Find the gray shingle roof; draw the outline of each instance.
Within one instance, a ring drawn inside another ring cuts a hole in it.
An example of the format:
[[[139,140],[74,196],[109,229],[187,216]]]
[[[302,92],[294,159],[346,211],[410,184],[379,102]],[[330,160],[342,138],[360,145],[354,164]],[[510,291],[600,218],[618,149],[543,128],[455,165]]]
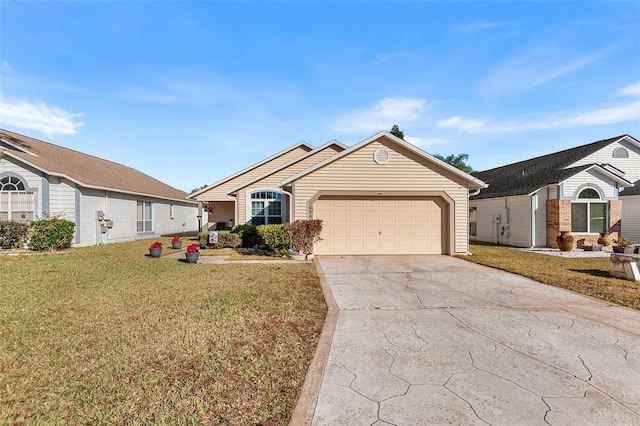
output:
[[[7,155],[30,164],[47,173],[54,175],[63,175],[75,181],[82,186],[108,189],[113,191],[138,194],[167,199],[181,200],[188,202],[186,198],[187,194],[137,170],[123,165],[29,137],[5,130],[0,128],[0,137],[19,149],[5,148],[3,150]],[[18,150],[23,149],[28,152]]]
[[[484,171],[471,173],[473,176],[487,183],[489,187],[480,191],[478,195],[471,197],[473,200],[529,194],[547,185],[559,183],[571,176],[594,165],[590,164],[571,168],[566,168],[579,160],[626,136],[623,135],[611,138],[523,161]]]

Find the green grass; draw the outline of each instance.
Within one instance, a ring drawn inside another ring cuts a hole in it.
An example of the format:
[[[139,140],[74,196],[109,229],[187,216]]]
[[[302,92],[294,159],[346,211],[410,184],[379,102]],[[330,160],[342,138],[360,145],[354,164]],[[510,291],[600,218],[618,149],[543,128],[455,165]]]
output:
[[[512,247],[495,245],[486,243],[472,242],[470,248],[472,256],[462,257],[470,261],[514,273],[545,283],[570,290],[624,306],[640,310],[640,283],[616,278],[609,274],[609,258],[568,258],[520,251]]]
[[[286,424],[293,409],[316,345],[325,315],[326,308],[314,266],[309,264],[225,265],[190,264],[175,260],[153,259],[147,256],[149,241],[68,250],[64,252],[0,257],[0,424],[196,424],[273,425]],[[170,238],[165,238],[165,251],[170,253]]]

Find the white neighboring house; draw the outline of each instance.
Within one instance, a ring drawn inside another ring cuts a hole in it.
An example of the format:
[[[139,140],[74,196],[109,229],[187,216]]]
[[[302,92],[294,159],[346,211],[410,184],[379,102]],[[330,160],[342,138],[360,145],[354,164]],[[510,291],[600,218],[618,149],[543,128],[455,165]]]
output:
[[[640,180],[640,141],[628,135],[623,135],[481,172],[476,172],[472,175],[487,183],[489,187],[470,197],[470,239],[523,247],[557,247],[555,240],[560,231],[571,231],[578,246],[595,243],[601,232],[609,232],[614,239],[621,237],[633,240],[640,240],[640,197],[638,187]]]
[[[186,199],[187,194],[132,168],[116,163],[5,130],[0,128],[0,220],[11,220],[25,222],[48,216],[58,216],[76,223],[73,245],[77,247],[135,240],[197,231],[198,204]]]
[[[640,179],[635,184],[633,188],[628,188],[620,193],[620,198],[622,201],[622,228],[621,230],[622,236],[636,244],[640,243]]]

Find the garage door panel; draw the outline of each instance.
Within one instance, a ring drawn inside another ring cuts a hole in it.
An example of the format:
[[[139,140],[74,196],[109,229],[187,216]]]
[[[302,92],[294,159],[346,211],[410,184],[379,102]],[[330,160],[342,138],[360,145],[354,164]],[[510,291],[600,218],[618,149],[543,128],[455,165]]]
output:
[[[417,199],[401,198],[397,199],[385,198],[377,200],[355,199],[327,199],[321,198],[314,203],[314,217],[324,219],[322,241],[316,245],[316,254],[440,254],[446,252],[446,240],[443,231],[447,229],[445,212],[447,204],[438,198],[423,198]]]

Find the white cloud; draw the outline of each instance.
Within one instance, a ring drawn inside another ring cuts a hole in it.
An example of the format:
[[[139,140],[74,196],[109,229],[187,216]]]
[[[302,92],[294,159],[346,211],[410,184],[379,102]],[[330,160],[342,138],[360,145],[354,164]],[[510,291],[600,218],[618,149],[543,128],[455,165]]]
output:
[[[517,25],[519,21],[479,21],[466,25],[460,26],[456,28],[459,32],[475,34],[476,33],[497,28],[508,27],[512,27]]]
[[[436,126],[440,128],[450,128],[455,129],[459,131],[469,132],[474,133],[483,130],[486,126],[483,121],[471,119],[467,119],[461,116],[454,116],[447,119],[439,121]]]
[[[629,96],[640,97],[640,81],[639,81],[635,83],[618,90],[617,94],[623,96]]]
[[[563,54],[557,53],[553,47],[540,47],[533,49],[528,49],[523,53],[515,56],[499,64],[486,76],[480,81],[479,90],[482,94],[495,95],[511,92],[524,92],[538,86],[571,73],[603,58],[610,51],[605,49],[588,54],[569,58]]]
[[[25,129],[29,129],[38,131],[49,136],[57,134],[73,134],[77,133],[77,129],[83,125],[83,123],[74,121],[75,118],[82,116],[82,114],[72,113],[65,111],[54,106],[49,106],[42,101],[32,103],[24,100],[4,99],[0,99],[0,122],[13,126]]]
[[[453,129],[463,133],[482,134],[498,134],[521,131],[558,129],[613,124],[634,121],[640,121],[640,99],[624,103],[618,103],[614,106],[610,106],[576,111],[559,111],[543,114],[530,115],[511,121],[490,123],[479,120],[466,118],[459,116],[454,116],[438,122],[436,127]],[[640,98],[640,81],[616,91],[616,95],[626,95]]]
[[[350,112],[335,120],[331,125],[331,129],[338,132],[350,134],[367,133],[390,129],[393,124],[401,125],[421,118],[427,107],[427,100],[423,99],[399,97],[400,98],[385,98],[379,101],[367,108]]]

